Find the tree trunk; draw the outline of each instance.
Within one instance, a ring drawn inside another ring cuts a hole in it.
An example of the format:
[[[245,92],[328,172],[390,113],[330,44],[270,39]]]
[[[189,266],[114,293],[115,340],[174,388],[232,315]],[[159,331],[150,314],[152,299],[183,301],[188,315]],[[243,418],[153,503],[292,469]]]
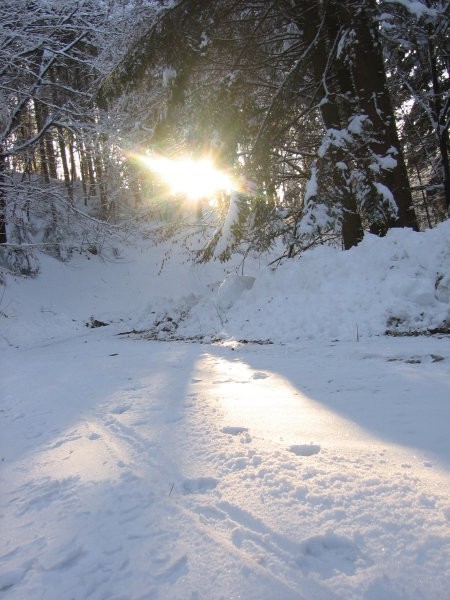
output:
[[[77,145],[78,147],[78,151],[80,170],[80,175],[83,191],[84,202],[84,206],[87,206],[88,202],[88,176],[86,164],[86,155],[84,146],[83,142],[80,138]]]
[[[72,188],[77,179],[77,171],[75,159],[75,153],[74,144],[75,144],[73,135],[69,132],[69,140],[68,144],[70,164],[70,175],[72,186]]]
[[[328,67],[329,57],[339,31],[339,24],[336,18],[336,10],[333,2],[326,4],[322,16],[317,9],[308,12],[304,23],[298,23],[303,30],[308,45],[314,45],[312,56],[312,67],[315,80],[320,83],[322,97],[325,101],[320,103],[320,112],[325,130],[334,129],[340,130],[346,127],[351,113],[347,100],[351,95],[351,77],[343,61],[337,61],[335,74],[337,79],[333,81],[327,71]],[[342,239],[344,248],[349,249],[359,243],[363,238],[364,233],[355,196],[345,181],[342,173],[337,167],[333,166],[336,186],[339,190],[342,204]],[[336,149],[335,162],[345,162],[345,150]],[[322,34],[316,39],[317,32],[322,28]],[[299,4],[303,5],[304,1],[300,0]]]
[[[444,202],[447,213],[450,217],[450,168],[449,163],[448,140],[449,135],[448,124],[446,124],[447,115],[444,111],[441,100],[441,87],[438,75],[436,61],[436,56],[433,45],[430,40],[432,32],[430,27],[429,31],[428,44],[427,48],[433,89],[433,101],[432,106],[435,114],[434,119],[436,123],[437,135],[441,161],[441,174],[444,190]]]
[[[373,0],[366,0],[362,9],[360,0],[346,0],[351,13],[350,17],[356,38],[353,46],[351,59],[355,93],[361,113],[369,117],[374,134],[371,143],[371,150],[380,157],[385,157],[390,153],[395,159],[397,164],[393,168],[382,170],[380,176],[382,182],[392,193],[397,206],[397,217],[386,222],[387,227],[409,227],[417,231],[418,225],[412,199],[406,166],[398,135],[393,108],[386,81],[386,73],[377,31],[374,25],[375,4]],[[386,227],[381,223],[372,223],[375,230]]]
[[[73,203],[73,186],[72,181],[70,175],[69,169],[66,152],[66,146],[63,132],[58,130],[58,140],[61,159],[63,170],[64,179],[65,185],[70,203]]]
[[[344,61],[337,57],[335,67],[338,89],[335,94],[333,102],[321,106],[322,117],[327,128],[333,128],[342,129],[346,127],[353,112],[352,108],[353,88],[351,74]],[[342,202],[343,208],[342,231],[343,243],[345,250],[355,246],[363,239],[364,232],[355,195],[345,181]],[[341,24],[337,18],[335,2],[329,2],[324,15],[328,52],[322,56],[322,61],[328,60],[328,54],[332,52],[332,47],[338,38]],[[337,158],[338,163],[341,159],[345,164],[346,158],[342,151],[342,156]],[[317,51],[324,53],[325,45],[321,44]],[[337,177],[342,177],[341,173],[337,173]],[[329,86],[333,85],[330,80]],[[326,68],[326,61],[323,66]],[[334,127],[333,122],[337,122]]]
[[[43,137],[44,137],[46,152],[47,161],[49,177],[52,179],[57,179],[57,166],[55,150],[53,143],[53,135],[52,131],[47,131]]]
[[[106,188],[103,165],[102,164],[101,156],[96,153],[94,160],[95,167],[98,187],[100,196],[100,212],[102,219],[107,220],[110,212],[107,197]]]
[[[39,162],[40,172],[46,184],[50,184],[50,176],[48,167],[48,163],[46,153],[46,146],[45,141],[43,136],[39,140],[38,146]],[[36,128],[37,132],[41,131],[42,127],[44,123],[44,117],[42,109],[42,106],[39,101],[33,100],[36,124]]]
[[[6,216],[5,212],[6,210],[6,201],[4,183],[5,185],[5,171],[6,163],[5,158],[2,152],[4,147],[0,144],[0,245],[7,243]]]
[[[80,163],[82,176],[83,186],[85,190],[85,206],[88,202],[88,198],[96,196],[96,180],[93,162],[93,152],[91,143],[87,144],[83,139],[80,139],[79,149],[80,147]]]

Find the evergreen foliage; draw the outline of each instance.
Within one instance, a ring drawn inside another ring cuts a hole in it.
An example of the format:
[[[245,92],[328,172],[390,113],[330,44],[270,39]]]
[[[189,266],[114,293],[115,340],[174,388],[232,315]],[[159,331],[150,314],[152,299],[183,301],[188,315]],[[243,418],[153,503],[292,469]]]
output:
[[[2,103],[0,119],[0,242],[3,246],[4,263],[28,274],[36,270],[24,257],[24,268],[17,267],[20,247],[28,257],[36,243],[62,259],[68,256],[68,235],[85,235],[86,224],[121,223],[125,218],[169,218],[160,183],[132,161],[131,154],[148,149],[172,156],[183,153],[195,156],[212,155],[219,167],[252,183],[249,190],[238,190],[222,200],[200,225],[213,226],[211,238],[200,259],[227,258],[234,251],[265,250],[281,239],[288,257],[313,244],[340,239],[344,249],[358,244],[366,230],[382,236],[392,227],[425,228],[449,217],[450,183],[448,150],[449,98],[448,0],[368,0],[280,0],[272,3],[265,0],[160,0],[156,2],[77,2],[5,0],[0,9],[0,92]]]

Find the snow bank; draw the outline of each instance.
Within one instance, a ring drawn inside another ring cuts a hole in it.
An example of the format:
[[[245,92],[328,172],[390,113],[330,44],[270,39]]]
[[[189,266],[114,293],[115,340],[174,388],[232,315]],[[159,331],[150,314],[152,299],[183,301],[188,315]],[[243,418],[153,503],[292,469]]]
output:
[[[256,340],[269,339],[275,342],[289,342],[308,339],[349,340],[370,336],[382,335],[387,331],[394,333],[410,333],[447,327],[450,322],[450,221],[430,231],[419,233],[406,229],[392,230],[384,239],[368,234],[359,246],[346,252],[324,246],[306,252],[298,259],[286,262],[277,269],[265,268],[253,273],[256,279],[251,289],[243,289],[228,306],[219,297],[220,322],[214,326],[210,308],[202,301],[192,308],[191,319],[184,322],[179,329],[186,335],[194,335],[202,332],[240,339]]]
[[[91,317],[115,326],[117,330],[149,330],[157,339],[178,337],[229,338],[283,342],[311,339],[346,340],[383,334],[387,331],[403,333],[436,329],[447,326],[450,321],[450,221],[420,234],[406,229],[392,230],[384,239],[368,234],[359,246],[345,252],[324,246],[313,249],[275,269],[265,266],[270,260],[246,260],[244,277],[236,275],[241,256],[224,265],[217,262],[199,265],[188,261],[185,246],[165,243],[155,247],[147,240],[121,247],[121,259],[105,260],[99,257],[79,257],[66,265],[46,256],[41,257],[42,273],[35,279],[7,278],[1,297],[0,333],[3,344],[25,345],[84,331]]]
[[[359,246],[346,252],[323,246],[306,253],[297,261],[287,262],[278,269],[261,271],[252,289],[244,292],[239,300],[227,312],[226,332],[230,335],[246,338],[269,338],[275,341],[288,341],[307,338],[346,339],[384,334],[388,330],[395,332],[411,332],[442,327],[445,322],[450,323],[450,222],[422,234],[405,229],[392,230],[384,239],[368,234]]]

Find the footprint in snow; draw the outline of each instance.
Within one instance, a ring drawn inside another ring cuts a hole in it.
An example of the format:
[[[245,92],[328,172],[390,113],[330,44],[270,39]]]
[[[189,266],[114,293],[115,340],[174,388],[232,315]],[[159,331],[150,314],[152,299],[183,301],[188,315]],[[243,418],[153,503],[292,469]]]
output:
[[[301,548],[304,554],[317,557],[327,551],[332,550],[346,550],[349,555],[354,555],[356,547],[353,541],[346,537],[337,535],[331,532],[329,532],[324,535],[318,535],[305,539],[301,544]]]
[[[218,480],[212,477],[199,477],[201,478],[188,479],[183,482],[183,490],[185,494],[205,493],[211,490],[215,489],[218,484]]]
[[[179,558],[175,560],[165,568],[161,571],[155,575],[155,579],[161,581],[173,583],[177,581],[178,579],[187,575],[189,570],[188,567],[188,559],[186,555],[184,555]]]
[[[256,372],[252,375],[252,379],[256,380],[260,379],[264,379],[269,377],[270,376],[266,373],[262,372]]]
[[[292,445],[287,449],[298,456],[311,456],[319,453],[321,449],[320,445],[312,444],[304,444],[300,445]]]
[[[129,406],[127,405],[119,405],[111,409],[111,413],[114,414],[122,414],[126,412],[129,408]]]
[[[322,578],[327,578],[335,576],[339,571],[350,576],[354,575],[356,571],[356,564],[360,568],[363,566],[369,566],[372,562],[362,555],[358,547],[353,540],[344,536],[335,534],[331,531],[323,535],[314,536],[303,541],[300,546],[300,552],[296,562],[305,575],[311,572],[320,573]]]
[[[248,432],[248,428],[239,426],[226,426],[221,429],[223,433],[231,435],[237,435]]]
[[[51,447],[52,449],[56,449],[60,447],[65,444],[69,443],[69,442],[77,440],[81,438],[81,435],[75,434],[71,434],[73,435],[68,435],[64,438],[57,441],[52,444]]]

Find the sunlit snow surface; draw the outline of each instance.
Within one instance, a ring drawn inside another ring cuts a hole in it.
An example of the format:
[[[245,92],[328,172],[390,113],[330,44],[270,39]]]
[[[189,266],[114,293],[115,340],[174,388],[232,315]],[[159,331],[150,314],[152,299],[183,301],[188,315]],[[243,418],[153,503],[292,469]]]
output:
[[[370,335],[365,319],[378,333],[386,314],[399,308],[412,324],[420,304],[427,323],[435,323],[448,310],[446,245],[436,232],[431,248],[406,232],[381,246],[372,261],[376,275],[367,272],[368,289],[355,287],[344,255],[322,250],[293,268],[304,275],[288,289],[287,267],[278,275],[252,271],[256,285],[241,292],[224,314],[218,312],[216,280],[225,276],[215,264],[199,272],[184,264],[171,264],[159,279],[155,274],[156,256],[137,249],[128,261],[61,264],[43,260],[43,274],[35,280],[7,282],[3,305],[0,389],[0,598],[19,600],[216,600],[225,599],[264,600],[431,600],[448,598],[450,586],[450,345],[448,336],[394,338]],[[191,302],[192,312],[178,329],[214,335],[217,320],[237,337],[286,337],[284,342],[271,345],[245,344],[229,338],[217,344],[148,341],[116,334],[139,321],[149,323],[164,306],[170,315]],[[115,322],[108,327],[89,330],[84,324],[90,316]],[[344,308],[353,286],[355,312],[349,315]],[[315,284],[317,325],[309,322]],[[330,296],[339,273],[343,276],[339,295]],[[354,257],[354,266],[363,265],[364,246]],[[414,262],[420,277],[414,290],[411,286]],[[181,297],[196,292],[197,303]],[[394,268],[383,272],[388,256]],[[303,285],[303,306],[297,294]],[[442,274],[436,289],[436,271]],[[255,320],[248,323],[253,306]],[[344,331],[340,341],[332,335]]]
[[[448,591],[450,556],[450,437],[447,432],[450,419],[450,349],[447,340],[402,339],[291,347],[209,346],[114,339],[104,329],[64,342],[20,351],[12,348],[3,354],[1,455],[2,461],[1,502],[2,555],[0,559],[2,597],[14,599],[108,598],[209,599],[445,598]],[[432,362],[437,352],[445,360]],[[423,362],[407,362],[413,355]]]

